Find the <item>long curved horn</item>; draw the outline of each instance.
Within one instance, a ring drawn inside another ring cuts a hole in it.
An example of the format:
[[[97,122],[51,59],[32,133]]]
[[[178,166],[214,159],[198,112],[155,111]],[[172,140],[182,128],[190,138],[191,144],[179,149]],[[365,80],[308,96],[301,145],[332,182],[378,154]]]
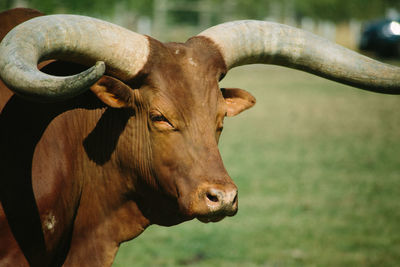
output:
[[[238,66],[257,63],[281,65],[305,71],[339,82],[371,91],[392,94],[400,94],[400,68],[385,64],[368,58],[313,34],[296,28],[276,23],[260,21],[245,20],[226,23],[209,28],[198,35],[212,40],[219,48],[228,69]]]
[[[32,19],[17,26],[4,38],[0,45],[0,76],[7,85],[19,95],[41,102],[49,102],[67,99],[80,94],[86,90],[104,74],[106,64],[108,73],[124,81],[131,80],[143,68],[149,55],[149,43],[146,37],[113,24],[89,17],[73,15],[51,15]],[[51,58],[72,61],[94,66],[83,72],[73,76],[61,77],[46,74],[37,70],[37,63],[42,60]]]

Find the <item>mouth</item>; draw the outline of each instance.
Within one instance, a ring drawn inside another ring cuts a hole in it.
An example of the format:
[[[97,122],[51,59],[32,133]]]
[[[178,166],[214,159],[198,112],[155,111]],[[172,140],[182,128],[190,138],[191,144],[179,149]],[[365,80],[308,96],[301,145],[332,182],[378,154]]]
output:
[[[207,216],[198,216],[197,218],[200,222],[205,223],[214,222],[212,223],[218,222],[225,218],[227,216],[221,215],[217,216],[211,216],[213,217]]]
[[[231,217],[235,215],[236,215],[237,211],[237,203],[235,209],[229,210],[224,209],[210,212],[205,214],[197,215],[196,218],[201,222],[205,223],[214,222],[218,222],[225,218],[226,217]]]

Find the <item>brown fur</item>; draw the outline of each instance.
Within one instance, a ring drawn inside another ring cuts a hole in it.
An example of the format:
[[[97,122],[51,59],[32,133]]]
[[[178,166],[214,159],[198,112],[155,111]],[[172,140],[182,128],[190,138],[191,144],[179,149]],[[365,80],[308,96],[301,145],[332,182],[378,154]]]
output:
[[[25,21],[35,17],[44,15],[44,14],[36,10],[24,8],[17,8],[5,11],[0,13],[0,42],[9,31],[17,25]],[[13,93],[9,90],[4,89],[0,95],[0,110],[4,107],[1,105],[7,101],[12,94]],[[0,78],[0,88],[7,88],[1,80]]]
[[[236,188],[225,170],[217,145],[224,118],[232,108],[237,113],[254,105],[254,98],[244,91],[234,91],[225,94],[232,98],[243,98],[239,107],[228,107],[235,104],[235,100],[226,102],[217,83],[227,70],[217,49],[206,38],[193,38],[184,44],[173,43],[163,44],[149,37],[152,51],[148,63],[138,76],[126,85],[114,78],[105,76],[86,93],[71,100],[53,104],[32,103],[12,94],[4,85],[0,85],[0,195],[1,199],[0,216],[0,266],[111,266],[120,243],[136,237],[150,224],[173,225],[195,218],[205,221],[216,221],[235,214],[237,209],[236,197],[213,211],[204,203],[210,188],[226,192],[235,192]],[[62,62],[53,62],[43,68],[46,73],[65,75],[80,71],[83,66]]]

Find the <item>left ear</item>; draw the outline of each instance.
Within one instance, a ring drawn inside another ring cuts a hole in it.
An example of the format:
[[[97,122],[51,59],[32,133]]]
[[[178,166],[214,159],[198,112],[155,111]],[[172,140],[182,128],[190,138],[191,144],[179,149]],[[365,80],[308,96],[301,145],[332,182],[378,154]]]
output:
[[[107,105],[114,108],[123,108],[131,106],[131,88],[127,85],[121,81],[113,77],[104,75],[103,77],[98,80],[95,84],[90,87],[91,91],[103,102]]]
[[[256,101],[255,97],[253,96],[248,92],[244,90],[237,88],[221,88],[221,91],[225,100],[227,107],[227,116],[229,117],[234,116],[240,113],[245,110],[250,108],[255,105]]]

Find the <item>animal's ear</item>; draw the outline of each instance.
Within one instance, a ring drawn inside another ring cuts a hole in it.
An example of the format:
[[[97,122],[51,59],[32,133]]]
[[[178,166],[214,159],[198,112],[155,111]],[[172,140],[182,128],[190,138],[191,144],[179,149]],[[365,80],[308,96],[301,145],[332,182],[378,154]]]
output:
[[[129,107],[131,104],[131,88],[127,85],[121,81],[112,77],[108,76],[104,76],[98,80],[95,84],[90,87],[91,91],[103,102],[107,105],[114,108],[120,108]]]
[[[255,97],[253,96],[248,92],[244,90],[237,88],[221,88],[221,90],[227,106],[227,115],[228,117],[237,115],[238,114],[245,110],[250,108],[255,105],[256,101]]]

